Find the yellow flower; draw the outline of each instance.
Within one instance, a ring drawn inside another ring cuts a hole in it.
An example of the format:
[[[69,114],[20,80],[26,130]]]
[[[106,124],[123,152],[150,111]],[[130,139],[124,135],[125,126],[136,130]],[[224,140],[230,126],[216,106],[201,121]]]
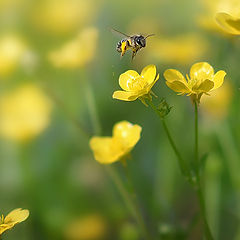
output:
[[[218,31],[219,29],[217,25],[214,20],[214,17],[217,13],[222,12],[226,12],[236,17],[240,17],[240,10],[239,12],[240,6],[240,1],[238,0],[210,0],[212,1],[206,0],[201,0],[202,4],[203,2],[203,7],[205,7],[205,14],[203,15],[198,19],[201,26],[207,29],[212,30]]]
[[[95,159],[99,162],[103,164],[109,164],[115,162],[119,160],[130,152],[135,145],[136,145],[140,138],[140,134],[142,129],[139,125],[134,125],[129,122],[126,121],[122,121],[114,125],[113,132],[113,136],[111,137],[92,137],[90,141],[90,146],[94,154]]]
[[[105,220],[103,217],[97,214],[92,214],[87,216],[77,219],[68,225],[66,229],[65,234],[67,240],[97,240],[104,239],[107,233],[107,228]]]
[[[0,97],[0,135],[9,139],[22,141],[27,140],[39,134],[48,126],[50,119],[51,103],[47,97],[43,93],[40,89],[33,85],[26,85],[19,88],[8,94],[4,95]]]
[[[235,35],[240,35],[240,17],[235,17],[227,13],[225,13],[221,12],[216,15],[216,20],[220,27],[227,33]]]
[[[120,87],[125,91],[115,91],[113,94],[113,98],[125,101],[133,101],[137,99],[138,98],[142,99],[150,97],[151,91],[151,89],[156,82],[159,78],[159,74],[156,75],[156,66],[154,65],[147,65],[142,71],[140,75],[135,71],[133,70],[129,70],[119,76],[119,83]]]
[[[222,86],[218,91],[214,91],[211,95],[212,96],[203,96],[201,100],[201,109],[205,114],[206,112],[206,116],[209,116],[213,118],[222,119],[227,116],[227,115],[229,111],[230,107],[229,108],[233,95],[233,89],[232,85],[228,82],[224,82]]]
[[[206,53],[208,46],[207,41],[201,36],[197,34],[189,34],[177,36],[173,38],[153,38],[148,48],[148,51],[151,57],[158,59],[162,62],[167,63],[188,64],[192,62],[197,60]]]
[[[0,39],[0,77],[5,76],[13,72],[18,65],[22,59],[26,51],[26,47],[24,43],[19,37],[12,35],[6,35]]]
[[[86,28],[80,33],[79,33],[77,37],[69,42],[63,45],[60,49],[53,51],[49,53],[48,57],[50,61],[55,67],[71,69],[78,68],[83,66],[91,61],[95,55],[95,53],[97,45],[98,31],[97,29],[93,27],[88,27],[90,28]]]
[[[193,65],[190,70],[190,78],[187,74],[187,81],[185,78],[180,72],[174,69],[169,69],[164,72],[164,78],[165,76],[167,86],[173,90],[173,91],[177,92],[181,95],[188,94],[186,95],[191,96],[192,100],[197,100],[199,103],[201,97],[204,93],[207,94],[211,91],[216,89],[220,87],[223,83],[226,73],[221,70],[214,74],[214,70],[212,66],[206,62],[200,62]]]
[[[94,0],[95,1],[89,0],[46,0],[42,1],[35,1],[35,5],[31,13],[31,22],[35,25],[37,29],[43,30],[50,33],[61,34],[65,34],[76,30],[84,25],[89,24],[94,19],[96,15],[96,11],[98,8],[100,1]]]
[[[29,214],[29,211],[27,210],[23,210],[20,208],[19,208],[12,211],[4,218],[4,216],[0,217],[0,235],[1,237],[2,233],[12,228],[17,224],[24,221],[28,218]]]

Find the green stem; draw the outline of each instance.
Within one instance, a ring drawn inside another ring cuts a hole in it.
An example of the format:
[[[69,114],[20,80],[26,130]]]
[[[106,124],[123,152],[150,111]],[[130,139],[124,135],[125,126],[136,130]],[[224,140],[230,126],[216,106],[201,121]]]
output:
[[[94,130],[94,134],[99,135],[101,134],[100,120],[99,119],[96,106],[96,102],[95,101],[93,92],[92,87],[90,81],[90,79],[86,79],[85,83],[85,87],[86,99],[87,104],[90,116]]]
[[[195,148],[196,172],[196,180],[197,188],[196,186],[197,195],[200,207],[200,209],[204,224],[204,228],[205,234],[207,240],[213,240],[213,237],[211,233],[207,219],[206,212],[205,202],[202,190],[201,181],[199,171],[200,164],[199,163],[198,143],[198,105],[197,101],[194,102],[195,108]]]
[[[199,155],[198,151],[199,153],[198,148],[198,104],[195,100],[194,104],[195,108],[195,153],[196,165],[197,175],[199,175]]]
[[[201,212],[202,218],[203,218],[204,226],[205,235],[207,240],[213,240],[213,237],[211,232],[210,229],[207,219],[206,213],[205,202],[202,191],[201,186],[199,179],[196,181],[198,182],[197,193],[198,198]]]
[[[105,166],[106,170],[111,178],[115,184],[125,203],[127,207],[138,224],[144,238],[144,239],[149,240],[150,240],[150,238],[148,234],[147,229],[144,222],[142,215],[139,209],[133,200],[129,193],[124,186],[122,180],[118,174],[112,166]]]
[[[89,140],[90,136],[90,135],[86,129],[83,126],[69,110],[61,99],[57,97],[55,93],[49,88],[45,86],[44,88],[47,93],[57,106],[65,113],[68,118],[72,123],[87,140]]]
[[[156,107],[153,103],[152,101],[148,101],[149,106],[151,107],[156,114],[160,117],[162,124],[163,127],[167,136],[171,146],[174,151],[174,152],[177,157],[182,174],[187,178],[187,181],[190,181],[191,177],[190,171],[189,170],[184,160],[180,154],[172,137],[166,123],[164,117],[163,119]]]

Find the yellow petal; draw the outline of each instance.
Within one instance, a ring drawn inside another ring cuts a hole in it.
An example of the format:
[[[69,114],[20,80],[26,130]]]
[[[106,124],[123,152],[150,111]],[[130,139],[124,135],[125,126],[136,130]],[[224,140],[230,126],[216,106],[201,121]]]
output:
[[[191,92],[190,91],[190,90],[184,83],[180,81],[176,81],[170,82],[166,81],[166,85],[173,90],[173,91],[178,92],[183,94]]]
[[[150,91],[154,84],[158,81],[159,77],[159,74],[158,74],[154,81],[152,83],[148,85],[147,89],[147,93],[150,92]]]
[[[29,211],[27,210],[22,210],[21,208],[17,208],[19,209],[16,209],[12,211],[5,217],[4,222],[6,224],[14,224],[19,223],[27,219],[29,215]]]
[[[115,125],[113,129],[113,137],[119,140],[126,149],[128,149],[128,151],[135,146],[138,141],[139,141],[142,128],[138,125],[134,125],[129,122],[125,121],[122,121],[116,124]]]
[[[206,79],[208,80],[203,81],[199,86],[195,87],[193,87],[193,90],[197,92],[198,93],[206,93],[210,91],[214,86],[214,82],[210,80]]]
[[[126,101],[133,101],[137,99],[140,95],[139,96],[139,92],[132,92],[120,91],[116,91],[114,92],[112,97],[115,99]]]
[[[1,234],[7,230],[12,228],[14,225],[15,224],[0,224],[0,237],[1,235]]]
[[[145,81],[146,82],[149,84],[150,84],[155,80],[156,72],[156,66],[154,65],[149,65],[147,66],[142,70],[141,75]]]
[[[240,35],[240,18],[236,18],[226,13],[225,13],[221,12],[223,13],[218,13],[216,16],[216,20],[219,25],[221,26],[224,31],[230,34],[236,35]]]
[[[132,86],[132,82],[141,76],[135,71],[133,70],[129,70],[124,73],[120,75],[119,80],[119,84],[122,89],[127,91],[131,91]]]
[[[164,73],[164,75],[165,79],[169,82],[180,81],[185,83],[186,81],[186,80],[182,74],[178,71],[174,69],[167,69]]]
[[[214,70],[211,65],[206,62],[198,62],[200,63],[196,63],[191,67],[190,72],[190,79],[193,80],[202,81],[207,79],[212,80],[214,75]]]
[[[222,70],[218,71],[214,76],[214,80],[213,78],[214,84],[214,88],[212,89],[216,89],[218,88],[223,84],[224,78],[226,74],[226,72]]]
[[[94,154],[95,160],[103,164],[109,164],[119,160],[124,154],[122,145],[120,144],[122,143],[117,140],[110,137],[92,137],[90,141],[90,147],[92,150]]]

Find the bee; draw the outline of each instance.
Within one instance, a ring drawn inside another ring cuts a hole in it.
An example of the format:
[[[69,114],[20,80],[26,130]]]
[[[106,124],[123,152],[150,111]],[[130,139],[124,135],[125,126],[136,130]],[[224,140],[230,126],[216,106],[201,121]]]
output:
[[[132,50],[132,59],[134,58],[139,50],[145,47],[146,47],[146,39],[151,36],[156,35],[154,34],[150,34],[146,36],[146,37],[140,34],[138,34],[130,36],[114,29],[110,29],[113,31],[125,37],[116,44],[116,49],[120,54],[121,52],[121,57],[122,57],[128,49]]]

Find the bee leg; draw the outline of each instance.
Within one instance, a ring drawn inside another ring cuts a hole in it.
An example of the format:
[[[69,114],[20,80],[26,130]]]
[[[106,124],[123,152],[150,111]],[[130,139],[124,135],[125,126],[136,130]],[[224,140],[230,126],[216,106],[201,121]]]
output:
[[[132,53],[132,61],[136,55],[136,53],[138,52],[134,51]]]

